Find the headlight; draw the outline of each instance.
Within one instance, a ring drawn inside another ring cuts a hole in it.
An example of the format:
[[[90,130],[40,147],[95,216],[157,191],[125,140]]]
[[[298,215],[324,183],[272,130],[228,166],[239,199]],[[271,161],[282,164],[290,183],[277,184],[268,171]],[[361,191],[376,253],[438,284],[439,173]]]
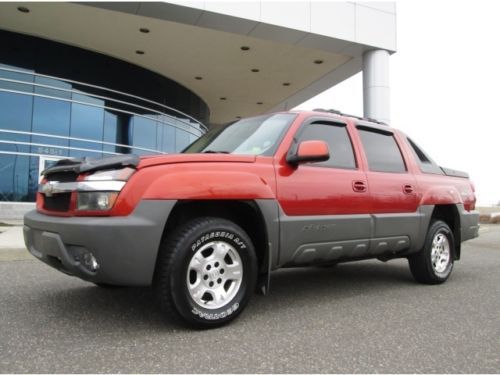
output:
[[[110,210],[113,206],[118,196],[118,192],[78,192],[77,199],[77,210],[94,211],[101,211]]]
[[[77,195],[77,205],[76,209],[80,211],[106,211],[112,209],[120,190],[124,187],[125,183],[135,171],[135,169],[126,167],[128,168],[108,170],[100,170],[86,176],[80,184],[80,188]]]

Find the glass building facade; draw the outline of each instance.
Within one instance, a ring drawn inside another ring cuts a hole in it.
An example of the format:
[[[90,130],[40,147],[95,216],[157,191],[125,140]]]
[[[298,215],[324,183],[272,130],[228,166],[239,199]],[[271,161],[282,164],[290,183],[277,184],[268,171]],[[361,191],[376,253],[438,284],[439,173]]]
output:
[[[0,202],[34,202],[40,172],[58,159],[72,157],[100,157],[122,153],[155,154],[178,152],[207,131],[203,123],[208,123],[209,113],[207,105],[197,96],[186,88],[167,78],[134,65],[103,55],[42,39],[4,31],[0,31],[0,42],[5,52],[0,57]]]

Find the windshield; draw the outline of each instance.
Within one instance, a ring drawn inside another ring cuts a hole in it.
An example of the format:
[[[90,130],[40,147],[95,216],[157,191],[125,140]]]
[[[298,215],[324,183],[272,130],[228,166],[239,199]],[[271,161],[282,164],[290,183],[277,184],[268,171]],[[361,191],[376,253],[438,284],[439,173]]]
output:
[[[273,155],[276,150],[283,135],[296,116],[296,114],[285,113],[287,114],[276,114],[260,116],[237,121],[225,127],[211,130],[186,148],[182,153],[226,153],[248,155],[258,155],[269,156]]]

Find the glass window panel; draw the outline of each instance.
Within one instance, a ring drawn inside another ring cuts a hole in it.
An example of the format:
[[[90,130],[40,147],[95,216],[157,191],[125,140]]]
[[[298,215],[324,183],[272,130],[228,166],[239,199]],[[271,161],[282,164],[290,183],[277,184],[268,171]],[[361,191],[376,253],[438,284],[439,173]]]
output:
[[[33,121],[33,132],[64,136],[69,136],[69,129],[71,110],[71,104],[67,102],[51,99],[36,97],[34,98]]]
[[[176,135],[175,140],[175,152],[179,152],[186,148],[190,143],[189,138],[189,133],[183,130],[179,129],[176,128],[175,131]]]
[[[406,171],[405,164],[398,146],[392,134],[364,129],[359,129],[360,138],[361,138],[368,161],[370,171],[402,173]]]
[[[175,151],[175,128],[169,125],[161,125],[162,130],[163,132],[161,140],[161,151],[169,153],[174,153]]]
[[[156,144],[157,132],[157,122],[143,117],[134,116],[133,121],[132,142],[130,143],[134,146],[155,150],[157,148]],[[145,152],[150,154],[153,152]]]
[[[29,198],[28,193],[29,165],[29,158],[28,156],[0,154],[0,173],[2,177],[0,180],[0,201],[28,201]]]
[[[73,93],[71,98],[75,101],[86,103],[93,104],[103,107],[105,106],[105,102],[101,99],[95,98],[84,93],[83,92],[79,92],[77,93]]]
[[[104,109],[96,107],[73,103],[71,113],[71,128],[70,137],[102,141],[103,131]],[[70,147],[94,150],[99,150],[99,155],[101,155],[100,151],[102,151],[102,144],[95,142],[88,142],[76,140],[70,140]],[[88,151],[76,150],[70,150],[70,156],[76,157],[89,156],[96,157],[97,153],[88,154]]]
[[[33,98],[30,96],[19,94],[0,92],[0,129],[7,129],[21,131],[31,131],[31,120],[32,114]]]
[[[190,133],[189,136],[189,142],[190,144],[197,140],[199,137]]]
[[[69,127],[71,111],[71,104],[67,102],[51,99],[35,97],[33,111],[33,132],[64,137],[69,136]],[[31,142],[38,144],[32,147],[34,153],[47,153],[53,155],[67,155],[67,151],[50,146],[53,145],[68,146],[68,139],[34,135]],[[44,149],[40,150],[39,147],[47,147]],[[50,149],[52,151],[46,152]]]
[[[104,120],[103,141],[111,143],[117,143],[118,137],[117,130],[118,132],[118,116],[105,110]],[[115,146],[107,145],[103,145],[103,151],[113,152],[117,152]]]
[[[103,136],[104,109],[96,107],[73,103],[71,109],[71,131],[70,133],[71,137],[96,140],[101,141]]]
[[[52,97],[59,98],[67,99],[71,99],[71,92],[64,90],[71,90],[72,86],[65,82],[52,78],[36,76],[35,79],[35,83],[43,85],[48,87],[35,86],[35,93]],[[59,91],[59,88],[64,89]]]
[[[315,166],[322,166],[339,168],[356,169],[356,164],[352,145],[345,126],[333,123],[325,122],[318,122],[306,126],[304,130],[300,134],[300,141],[315,140],[322,140],[328,144],[330,153],[330,158],[326,161],[314,163]]]
[[[0,133],[0,151],[20,152],[27,153],[30,151],[29,140],[29,136],[24,136],[9,134]],[[20,143],[22,142],[28,143],[28,145]]]
[[[38,188],[39,178],[39,157],[34,156],[29,157],[30,161],[29,167],[28,190],[28,201],[34,202],[36,199],[36,193]]]
[[[103,155],[101,150],[92,151],[89,146],[89,145],[84,142],[74,142],[77,144],[72,144],[72,147],[76,147],[81,148],[84,150],[76,149],[72,148],[70,151],[70,157],[80,158],[82,157],[101,158]]]
[[[49,155],[53,156],[62,157],[69,155],[69,150],[66,148],[61,148],[65,145],[60,146],[51,144],[49,144],[55,142],[49,138],[40,136],[33,136],[32,141],[31,152],[37,154]],[[62,142],[67,142],[67,140],[59,140]]]
[[[31,71],[26,70],[12,66],[0,64],[0,88],[9,90],[13,90],[31,93],[33,92],[33,85],[32,85],[34,78],[33,74],[28,74],[3,70],[2,68],[14,69],[31,73]],[[16,83],[3,80],[2,78],[7,79],[26,82],[29,84],[20,83]]]

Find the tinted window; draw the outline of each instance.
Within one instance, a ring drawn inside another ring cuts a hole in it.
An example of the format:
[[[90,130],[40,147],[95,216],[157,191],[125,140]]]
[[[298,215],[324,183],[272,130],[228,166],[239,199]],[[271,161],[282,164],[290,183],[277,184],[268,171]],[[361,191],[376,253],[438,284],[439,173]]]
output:
[[[329,167],[356,169],[356,164],[351,142],[346,129],[345,125],[328,122],[318,122],[320,121],[306,125],[299,136],[299,142],[309,140],[321,140],[327,142],[330,152],[330,159],[323,162],[313,163],[317,165]]]
[[[392,134],[390,133],[380,132],[375,130],[360,128],[359,132],[368,161],[369,169],[372,171],[387,172],[405,172],[406,168],[399,148]]]
[[[435,162],[418,146],[411,139],[407,138],[408,144],[410,145],[410,149],[412,150],[422,172],[429,173],[439,174],[443,174],[443,172]]]

